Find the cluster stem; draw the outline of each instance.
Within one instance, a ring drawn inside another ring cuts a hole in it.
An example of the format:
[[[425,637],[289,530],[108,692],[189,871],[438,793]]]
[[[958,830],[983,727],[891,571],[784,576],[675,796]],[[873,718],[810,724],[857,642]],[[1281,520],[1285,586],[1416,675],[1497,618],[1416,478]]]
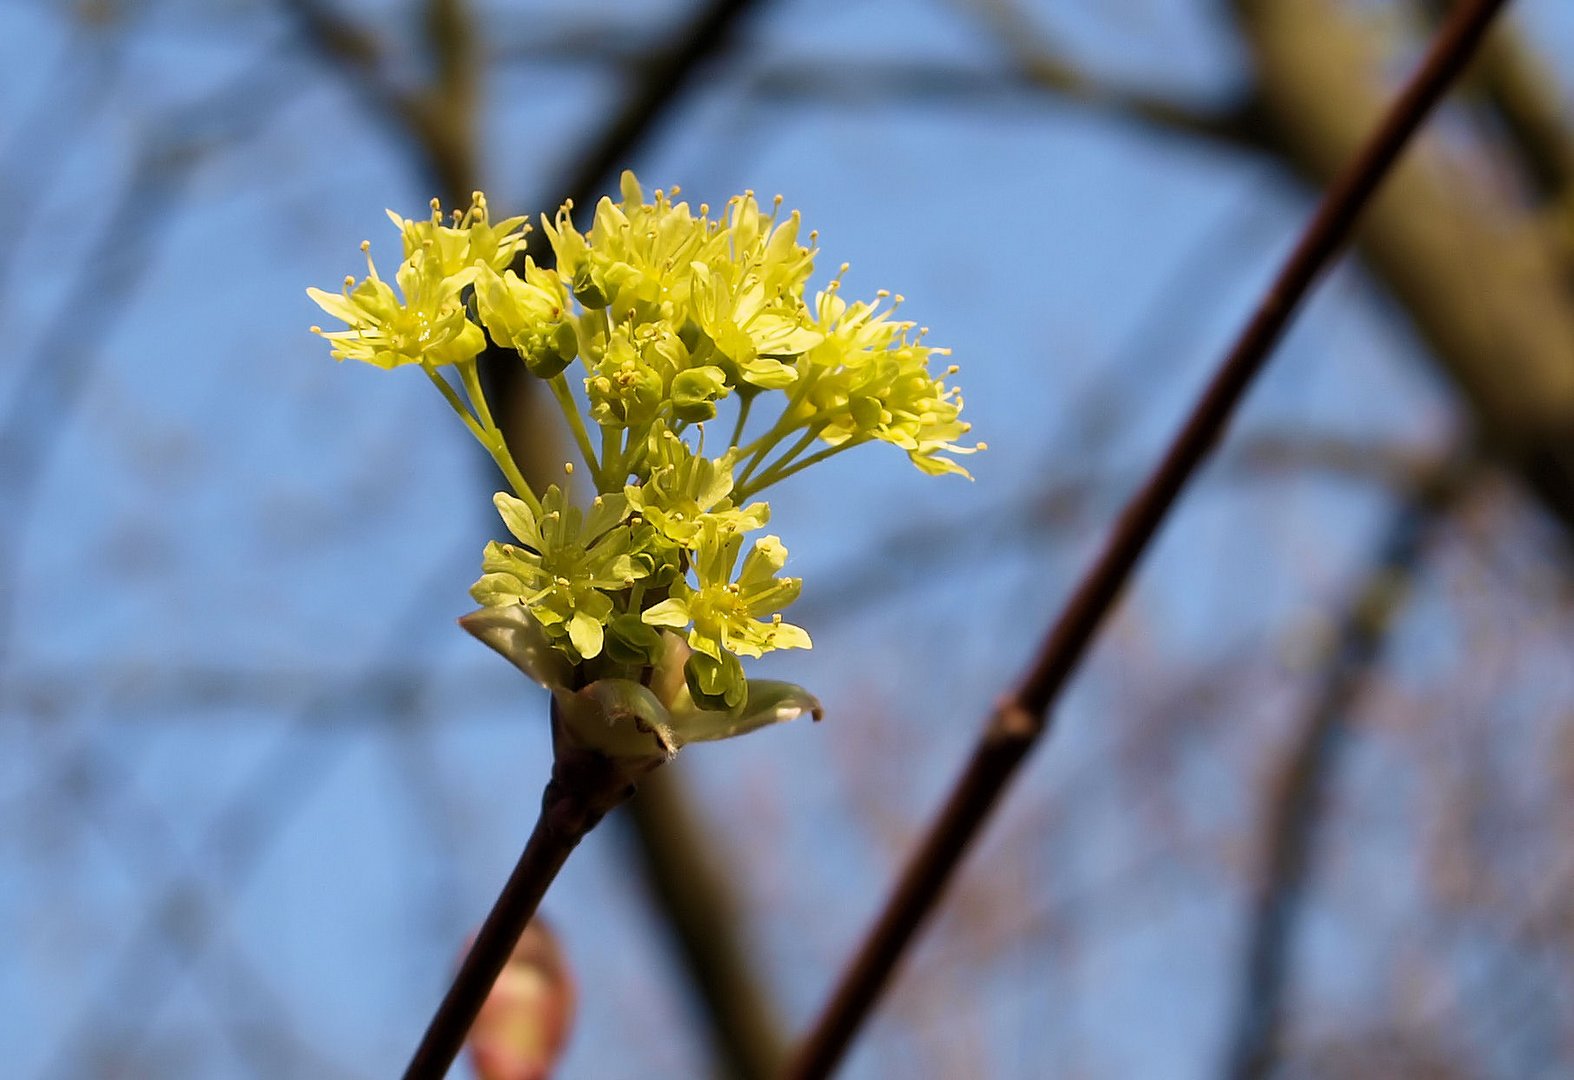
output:
[[[572,745],[563,730],[553,702],[554,765],[543,796],[541,814],[512,873],[478,933],[450,987],[431,1020],[403,1076],[404,1080],[441,1080],[446,1076],[481,1008],[547,890],[578,843],[596,826],[605,814],[632,795],[634,775],[610,758]]]

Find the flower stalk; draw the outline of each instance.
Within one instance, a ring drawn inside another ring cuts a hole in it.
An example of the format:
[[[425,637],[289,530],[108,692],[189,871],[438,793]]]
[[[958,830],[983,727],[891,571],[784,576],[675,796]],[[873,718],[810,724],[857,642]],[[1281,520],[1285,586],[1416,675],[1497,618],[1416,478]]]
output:
[[[563,729],[553,708],[554,761],[551,778],[544,792],[540,817],[511,875],[486,918],[445,997],[437,1009],[403,1075],[404,1080],[441,1080],[447,1073],[488,996],[545,893],[575,847],[607,813],[632,795],[638,771],[608,756],[574,744]]]

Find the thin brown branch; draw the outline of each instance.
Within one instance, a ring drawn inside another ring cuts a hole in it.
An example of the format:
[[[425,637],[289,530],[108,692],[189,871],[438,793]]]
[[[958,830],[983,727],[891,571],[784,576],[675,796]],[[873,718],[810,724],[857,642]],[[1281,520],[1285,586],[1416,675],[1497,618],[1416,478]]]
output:
[[[450,987],[431,1020],[403,1076],[405,1080],[441,1080],[446,1076],[481,1008],[547,890],[573,850],[606,813],[633,794],[631,774],[608,757],[572,747],[561,731],[553,702],[554,766],[543,797],[541,814],[515,868],[482,925]]]
[[[1308,881],[1327,787],[1339,764],[1347,719],[1368,674],[1380,661],[1386,640],[1413,580],[1419,573],[1431,527],[1460,497],[1473,473],[1468,457],[1457,455],[1435,467],[1398,509],[1369,572],[1346,613],[1321,666],[1320,686],[1271,788],[1262,877],[1255,894],[1248,944],[1244,953],[1229,1060],[1224,1073],[1235,1080],[1254,1080],[1268,1075],[1280,1055],[1283,997],[1290,976],[1289,955]]]
[[[883,990],[899,958],[932,909],[963,856],[1028,753],[1049,728],[1049,711],[1181,490],[1222,435],[1235,408],[1315,280],[1349,238],[1361,212],[1416,130],[1473,54],[1488,25],[1506,0],[1478,0],[1460,5],[1361,152],[1324,197],[1297,245],[1161,462],[1121,515],[1106,547],[1073,594],[1020,687],[996,708],[964,773],[786,1073],[795,1080],[827,1076],[834,1069]]]

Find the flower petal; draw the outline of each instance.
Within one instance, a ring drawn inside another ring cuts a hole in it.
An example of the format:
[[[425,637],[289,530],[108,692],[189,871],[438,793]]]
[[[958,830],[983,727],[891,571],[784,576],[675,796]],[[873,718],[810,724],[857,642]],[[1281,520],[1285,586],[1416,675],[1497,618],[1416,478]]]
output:
[[[601,622],[583,610],[574,613],[568,624],[568,634],[573,645],[583,658],[590,659],[600,654],[604,640],[604,632]]]
[[[647,625],[680,628],[688,626],[691,618],[687,604],[680,598],[672,597],[642,612],[642,619]]]

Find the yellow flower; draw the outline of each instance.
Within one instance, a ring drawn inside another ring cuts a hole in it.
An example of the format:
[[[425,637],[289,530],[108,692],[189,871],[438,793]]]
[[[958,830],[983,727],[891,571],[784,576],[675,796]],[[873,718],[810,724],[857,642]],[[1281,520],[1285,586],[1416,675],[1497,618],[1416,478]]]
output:
[[[523,216],[511,217],[495,224],[490,222],[484,194],[473,192],[471,205],[462,215],[456,209],[453,225],[444,225],[440,201],[432,199],[430,220],[419,222],[403,218],[390,209],[386,214],[401,231],[405,258],[411,258],[418,252],[425,252],[436,273],[444,277],[456,275],[480,262],[494,271],[501,271],[509,266],[529,228]]]
[[[341,295],[310,287],[307,294],[325,311],[349,325],[347,330],[325,331],[316,326],[312,329],[333,344],[332,354],[337,360],[356,359],[386,369],[414,363],[438,366],[472,359],[483,350],[486,341],[481,329],[467,318],[459,294],[474,276],[473,271],[444,276],[428,261],[425,251],[417,251],[402,263],[396,276],[399,293],[381,279],[368,253],[368,277],[359,283],[348,277]]]

